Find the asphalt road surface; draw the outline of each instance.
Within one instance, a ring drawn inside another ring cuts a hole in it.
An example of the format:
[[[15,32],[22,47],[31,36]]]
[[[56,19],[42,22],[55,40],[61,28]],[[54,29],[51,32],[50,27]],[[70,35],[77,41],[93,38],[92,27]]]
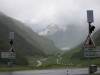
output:
[[[20,71],[6,72],[0,72],[0,75],[88,75],[88,69],[86,68],[72,68],[68,69],[56,69],[42,70],[34,70],[24,71]],[[100,68],[97,69],[99,70],[95,73],[100,73]]]

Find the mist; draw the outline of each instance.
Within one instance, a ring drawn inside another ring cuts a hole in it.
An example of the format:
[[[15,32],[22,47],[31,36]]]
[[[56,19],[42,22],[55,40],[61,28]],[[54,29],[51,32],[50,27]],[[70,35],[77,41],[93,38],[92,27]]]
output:
[[[76,25],[81,25],[83,27],[87,27],[88,23],[87,25],[87,15],[86,11],[89,10],[93,10],[94,12],[94,23],[93,23],[98,29],[99,25],[99,19],[100,19],[99,15],[100,11],[99,12],[100,3],[99,5],[100,1],[98,0],[87,0],[89,1],[85,0],[0,0],[0,11],[1,11],[11,17],[21,21],[25,23],[30,26],[33,30],[37,32],[42,30],[43,29],[48,25],[52,23],[57,24],[62,26],[64,25],[68,25],[72,23]]]

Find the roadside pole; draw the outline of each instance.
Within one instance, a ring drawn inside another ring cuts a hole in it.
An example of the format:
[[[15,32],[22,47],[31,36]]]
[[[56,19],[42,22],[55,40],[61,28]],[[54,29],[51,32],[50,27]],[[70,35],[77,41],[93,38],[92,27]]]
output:
[[[89,63],[89,68],[88,66],[89,71],[89,75],[91,75],[90,70],[91,61],[91,57],[88,57]],[[87,35],[91,35],[90,31],[91,23],[90,21],[89,23],[89,28],[88,26],[89,30],[89,34]]]
[[[89,28],[88,26],[89,30],[89,35],[91,35],[90,30],[91,24],[94,20],[93,19],[93,11],[91,11],[87,10],[87,21],[89,24]],[[91,75],[90,72],[91,59],[92,58],[88,57],[89,63],[89,75]],[[92,16],[91,17],[91,15],[92,15]]]
[[[9,42],[11,46],[10,51],[9,49],[9,54],[8,59],[10,59],[10,62],[8,62],[8,66],[11,72],[12,70],[13,72],[13,59],[15,59],[15,50],[13,45],[14,43],[14,32],[10,32],[9,37]]]
[[[86,43],[88,41],[88,46],[90,46],[90,50],[94,50],[91,48],[91,46],[95,46],[94,42],[93,41],[91,37],[91,34],[94,30],[95,29],[95,26],[92,26],[91,23],[94,22],[94,17],[93,17],[93,10],[87,10],[87,21],[89,25],[89,27],[88,27],[89,29],[88,29],[89,30],[88,38],[87,38]],[[88,57],[88,60],[89,60],[89,75],[91,75],[91,73],[90,73],[90,66],[91,66],[91,56],[85,54],[85,57]],[[96,57],[92,55],[92,57]],[[87,50],[89,51],[89,48]],[[89,52],[87,54],[89,54]],[[89,39],[88,38],[89,38]],[[85,53],[86,53],[86,52]]]
[[[1,58],[5,59],[6,58],[10,60],[7,64],[8,64],[9,71],[12,71],[13,69],[13,58],[14,60],[16,56],[15,55],[15,50],[13,44],[14,36],[14,32],[10,32],[9,37],[9,42],[11,46],[10,50],[6,52],[1,52]]]

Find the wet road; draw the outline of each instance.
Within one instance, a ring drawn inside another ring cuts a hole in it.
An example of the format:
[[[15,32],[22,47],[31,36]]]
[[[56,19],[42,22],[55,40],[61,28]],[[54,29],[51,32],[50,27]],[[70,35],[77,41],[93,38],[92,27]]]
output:
[[[87,75],[88,73],[88,69],[86,68],[74,68],[72,69],[57,69],[43,70],[37,70],[25,71],[21,71],[7,72],[0,72],[0,75]],[[99,70],[95,73],[100,73],[100,68],[97,69]]]

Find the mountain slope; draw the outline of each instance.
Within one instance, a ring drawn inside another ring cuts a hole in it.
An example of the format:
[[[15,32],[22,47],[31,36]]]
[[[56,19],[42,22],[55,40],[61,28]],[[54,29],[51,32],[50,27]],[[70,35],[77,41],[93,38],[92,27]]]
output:
[[[48,25],[43,31],[38,34],[43,35],[54,41],[56,46],[60,48],[69,48],[74,47],[81,43],[85,38],[86,32],[84,32],[84,28],[81,26],[72,24],[65,26],[58,25],[52,24],[53,25]],[[85,35],[82,35],[83,34]]]
[[[72,63],[76,65],[77,65],[81,64],[79,65],[84,66],[88,65],[88,61],[87,63],[88,59],[84,57],[84,53],[83,44],[80,44],[80,45],[70,50],[65,52],[62,56],[64,64],[65,63]],[[100,46],[100,28],[98,31],[94,33],[93,37],[94,43],[97,45],[95,46]],[[99,63],[100,59],[100,58],[92,58],[91,60],[91,64],[95,64],[99,66],[100,66],[100,61]]]
[[[16,50],[17,59],[15,59],[20,61],[15,61],[19,63],[19,62],[21,63],[24,59],[27,60],[23,57],[25,56],[29,56],[30,55],[35,56],[33,55],[41,56],[45,56],[46,53],[46,55],[48,54],[52,54],[59,53],[60,51],[59,49],[55,47],[53,42],[50,40],[44,37],[38,35],[34,32],[33,32],[31,28],[27,27],[24,23],[21,23],[21,22],[7,16],[0,12],[0,37],[1,35],[0,40],[0,52],[8,51],[10,48],[8,36],[9,36],[9,32],[14,31],[15,33],[14,45]],[[4,61],[6,60],[1,59],[0,60]],[[27,61],[26,62],[27,64]]]
[[[46,53],[50,54],[51,53],[59,51],[58,52],[60,51],[55,47],[53,42],[47,38],[46,38],[42,36],[37,35],[36,33],[32,31],[33,30],[28,27],[24,25],[26,24],[24,24],[16,20],[11,20],[13,19],[6,16],[4,17],[5,16],[1,16],[2,20],[1,18],[1,22],[5,24],[10,28],[21,36],[25,38],[25,40],[26,40],[37,47],[39,46],[40,50],[42,47],[42,50]],[[4,22],[5,21],[7,22]]]
[[[16,30],[12,30],[10,27],[11,23],[12,24],[10,21],[10,25],[9,22],[6,21],[6,17],[5,16],[0,14],[0,56],[2,51],[3,52],[9,51],[10,47],[8,36],[9,36],[9,32],[14,31],[15,33],[14,46],[15,46],[16,54],[17,55],[16,58],[16,64],[22,64],[23,65],[28,64],[27,59],[24,57],[28,55],[34,56],[35,55],[41,56],[45,56],[45,53],[38,48],[31,44],[26,41],[25,38],[24,38],[17,33]],[[6,59],[7,60],[3,59],[0,58],[0,62],[5,63],[7,63],[8,60]],[[9,24],[9,25],[8,27],[7,24]],[[9,18],[8,19],[9,21]]]

